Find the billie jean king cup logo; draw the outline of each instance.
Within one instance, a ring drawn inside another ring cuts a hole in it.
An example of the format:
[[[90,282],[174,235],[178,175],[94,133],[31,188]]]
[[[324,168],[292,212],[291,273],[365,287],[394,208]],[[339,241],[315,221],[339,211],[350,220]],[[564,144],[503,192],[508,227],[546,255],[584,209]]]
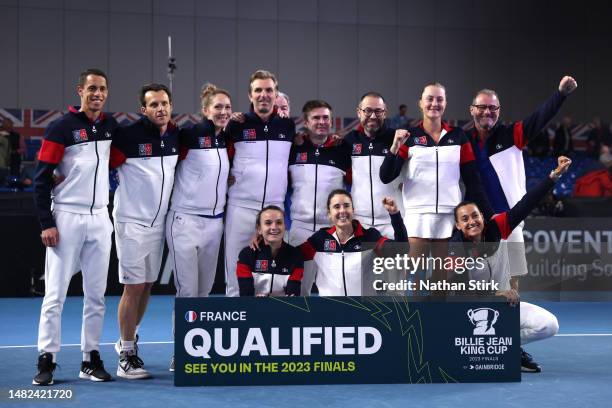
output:
[[[477,309],[468,309],[467,315],[470,321],[475,327],[473,331],[473,335],[495,335],[495,330],[494,325],[497,321],[500,313],[496,310],[489,308],[479,308]]]

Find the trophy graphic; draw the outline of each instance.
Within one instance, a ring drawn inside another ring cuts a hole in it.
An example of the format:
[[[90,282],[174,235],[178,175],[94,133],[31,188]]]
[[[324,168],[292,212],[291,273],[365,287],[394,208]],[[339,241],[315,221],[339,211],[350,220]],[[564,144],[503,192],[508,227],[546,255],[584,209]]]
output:
[[[493,327],[497,320],[499,316],[499,311],[489,308],[479,308],[477,309],[468,309],[467,315],[470,321],[475,327],[473,331],[473,335],[495,335],[495,328]]]

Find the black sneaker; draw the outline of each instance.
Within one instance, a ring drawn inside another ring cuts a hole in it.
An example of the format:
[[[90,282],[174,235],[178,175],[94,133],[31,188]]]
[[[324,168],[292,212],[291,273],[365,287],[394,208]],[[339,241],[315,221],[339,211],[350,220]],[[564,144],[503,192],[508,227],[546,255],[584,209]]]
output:
[[[44,386],[53,385],[53,373],[56,368],[56,363],[53,363],[53,357],[51,353],[43,353],[39,355],[37,367],[38,371],[32,382],[33,385],[39,385]]]
[[[143,368],[144,363],[143,362],[134,351],[121,351],[120,358],[117,370],[117,376],[128,379],[140,379],[149,378],[150,374]]]
[[[92,381],[100,382],[111,381],[111,376],[105,369],[103,363],[97,350],[90,351],[90,362],[83,361],[81,365],[81,369],[79,374],[79,378],[84,379],[88,379]]]
[[[170,364],[169,369],[170,372],[174,372],[175,370],[175,358],[176,357],[172,356]]]
[[[533,360],[532,356],[521,348],[521,371],[524,372],[537,373],[541,372],[541,368],[539,364]]]

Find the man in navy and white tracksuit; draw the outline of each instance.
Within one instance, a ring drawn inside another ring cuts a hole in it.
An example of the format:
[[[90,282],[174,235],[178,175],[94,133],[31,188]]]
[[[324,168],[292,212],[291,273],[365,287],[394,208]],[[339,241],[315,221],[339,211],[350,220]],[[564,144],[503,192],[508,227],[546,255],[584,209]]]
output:
[[[157,279],[161,264],[165,234],[165,218],[174,181],[174,174],[179,152],[178,129],[170,120],[172,110],[170,90],[164,85],[150,84],[142,87],[140,93],[142,118],[134,123],[118,129],[111,151],[111,167],[118,169],[120,183],[114,198],[115,237],[119,264],[119,281],[125,286],[119,305],[118,314],[121,338],[120,343],[120,359],[116,375],[129,379],[147,378],[150,374],[144,369],[134,344],[136,328],[145,313],[152,285]]]
[[[105,370],[99,355],[99,342],[102,330],[105,310],[104,295],[106,287],[111,245],[112,226],[108,212],[109,183],[108,170],[111,142],[117,124],[113,117],[105,115],[102,110],[108,94],[106,74],[96,69],[90,69],[81,73],[77,87],[82,106],[70,107],[68,112],[48,127],[40,150],[34,183],[36,206],[42,231],[41,236],[43,244],[47,247],[45,269],[45,295],[41,310],[38,343],[38,372],[32,383],[36,385],[53,385],[53,372],[56,366],[56,353],[60,351],[61,315],[69,284],[74,273],[82,270],[84,299],[81,345],[83,356],[79,377],[96,381],[107,381],[112,378]]]
[[[526,193],[526,180],[522,149],[541,132],[547,124],[557,113],[568,95],[577,88],[577,83],[572,77],[566,76],[561,79],[558,90],[536,111],[523,120],[505,125],[498,123],[500,111],[500,101],[496,92],[485,88],[477,93],[470,107],[470,113],[474,122],[474,129],[468,133],[484,188],[491,204],[496,213],[504,213],[516,205]],[[520,222],[503,241],[499,251],[507,261],[504,266],[510,277],[511,289],[518,291],[518,276],[526,275],[528,271],[524,247],[523,228],[524,223]],[[523,352],[522,366],[524,370],[540,372],[539,365],[533,361],[530,355]],[[549,312],[541,308],[522,308],[522,314],[529,313],[533,315],[541,314],[540,319],[545,319]],[[522,316],[523,319],[538,319],[538,316]]]
[[[283,206],[288,183],[287,176],[289,154],[295,134],[295,126],[292,120],[278,117],[274,111],[274,103],[278,90],[278,84],[274,74],[261,70],[252,74],[250,82],[249,98],[253,106],[253,112],[246,113],[244,123],[230,122],[227,131],[234,150],[231,173],[236,182],[228,189],[228,203],[226,212],[225,245],[226,296],[239,296],[239,289],[236,272],[236,267],[240,251],[248,245],[255,231],[256,214],[267,205]]]
[[[395,235],[389,219],[388,213],[382,203],[383,197],[392,197],[403,211],[402,198],[400,188],[401,178],[397,179],[388,184],[383,183],[380,178],[379,171],[385,157],[393,142],[395,130],[384,127],[386,112],[386,105],[382,95],[375,92],[369,92],[363,95],[357,108],[357,112],[360,122],[359,128],[352,131],[344,137],[343,144],[351,151],[352,159],[352,182],[351,193],[353,197],[354,216],[365,228],[376,227],[382,235],[391,238]]]
[[[327,199],[330,192],[344,187],[346,176],[350,173],[351,159],[350,152],[345,145],[336,145],[330,135],[332,119],[332,108],[327,102],[320,100],[310,100],[303,106],[304,124],[307,133],[303,145],[293,145],[290,156],[289,168],[292,191],[291,198],[291,228],[288,234],[288,243],[294,246],[298,246],[303,243],[315,232],[322,228],[329,226],[330,221],[328,217],[327,204]],[[316,273],[316,263],[307,261],[304,266],[304,273],[301,283],[301,296],[310,296]]]
[[[498,122],[500,111],[500,101],[496,92],[485,88],[477,93],[470,108],[470,112],[474,122],[474,129],[468,133],[484,189],[495,213],[503,213],[515,205],[526,194],[526,180],[522,149],[537,136],[558,111],[568,95],[576,89],[577,85],[573,78],[567,76],[561,79],[558,90],[535,112],[523,120],[505,125]],[[518,243],[507,246],[510,258],[514,261],[510,271],[511,276],[526,275],[527,269],[523,241],[523,223],[521,223],[512,232],[506,241]],[[517,286],[517,281],[513,278],[512,284]],[[473,199],[467,195],[465,199]]]

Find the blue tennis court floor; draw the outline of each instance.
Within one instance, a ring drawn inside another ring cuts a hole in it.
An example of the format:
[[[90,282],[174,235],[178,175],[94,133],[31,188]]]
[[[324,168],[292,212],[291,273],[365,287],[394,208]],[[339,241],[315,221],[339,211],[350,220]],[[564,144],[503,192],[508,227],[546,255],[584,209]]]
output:
[[[405,407],[415,403],[430,407],[556,407],[612,407],[612,302],[534,302],[556,314],[560,324],[560,333],[553,338],[530,344],[526,348],[544,368],[541,374],[523,374],[521,383],[451,384],[328,385],[233,387],[173,387],[173,375],[167,370],[172,351],[171,317],[173,302],[172,296],[153,296],[140,331],[140,354],[154,378],[140,381],[117,379],[106,384],[77,379],[82,355],[79,348],[82,298],[70,296],[65,303],[62,322],[62,349],[58,356],[59,367],[54,376],[56,384],[51,389],[71,389],[73,401],[8,400],[8,390],[32,389],[31,380],[36,371],[36,342],[41,298],[0,299],[0,388],[2,392],[0,406],[6,407],[47,406],[143,407],[171,407],[175,406],[256,407]],[[112,346],[118,337],[116,317],[118,297],[108,297],[105,324],[100,352],[108,371],[115,377],[117,357]]]

